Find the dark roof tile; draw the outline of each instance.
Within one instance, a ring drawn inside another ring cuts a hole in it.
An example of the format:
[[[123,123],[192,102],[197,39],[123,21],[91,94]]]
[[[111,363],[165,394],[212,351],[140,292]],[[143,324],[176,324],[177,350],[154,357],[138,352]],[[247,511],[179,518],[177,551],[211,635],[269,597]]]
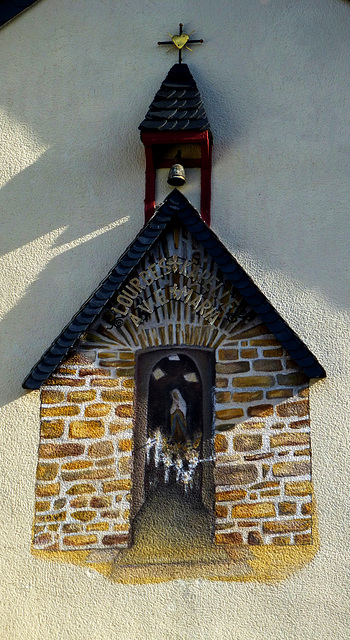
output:
[[[198,88],[186,64],[175,64],[170,70],[160,89],[155,96],[144,119],[139,126],[140,131],[187,130],[210,131],[210,127]]]

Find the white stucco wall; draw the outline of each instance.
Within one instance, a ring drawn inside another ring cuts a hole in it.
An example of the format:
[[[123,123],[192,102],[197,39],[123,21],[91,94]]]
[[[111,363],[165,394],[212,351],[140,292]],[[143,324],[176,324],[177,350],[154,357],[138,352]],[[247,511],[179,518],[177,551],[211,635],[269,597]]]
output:
[[[348,510],[350,341],[349,336],[349,106],[350,102],[349,63],[350,4],[336,0],[196,0],[148,0],[143,2],[42,0],[0,31],[1,86],[0,121],[2,164],[0,176],[1,296],[3,315],[0,331],[2,362],[1,421],[2,511],[4,531],[0,539],[3,639],[35,640],[43,635],[51,640],[157,638],[167,640],[200,638],[293,640],[345,638],[349,617],[345,614],[349,547]],[[192,581],[136,586],[115,585],[93,570],[40,560],[30,555],[36,455],[39,432],[39,392],[24,393],[20,384],[29,370],[118,258],[143,224],[144,158],[137,127],[176,56],[155,45],[171,31],[175,32],[180,21],[206,43],[185,57],[201,91],[214,134],[212,227],[325,367],[328,377],[312,387],[311,396],[313,463],[321,547],[312,563],[277,585]]]

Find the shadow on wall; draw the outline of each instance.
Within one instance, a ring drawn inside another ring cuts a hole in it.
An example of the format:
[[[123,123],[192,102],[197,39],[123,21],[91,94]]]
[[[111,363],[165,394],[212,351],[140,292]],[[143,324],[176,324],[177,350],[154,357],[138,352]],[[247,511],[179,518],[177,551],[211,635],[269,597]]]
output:
[[[59,153],[50,148],[34,164],[22,170],[0,189],[0,208],[12,213],[2,220],[2,255],[0,259],[2,278],[0,285],[3,313],[0,329],[3,359],[2,389],[0,406],[9,403],[24,393],[21,387],[24,377],[54,339],[113,266],[126,246],[130,243],[143,223],[142,192],[130,202],[120,191],[114,165],[105,172],[104,183],[99,182],[96,170],[91,172],[89,189],[87,185],[90,168],[88,161],[84,167],[86,183],[82,185],[82,209],[72,209],[71,189],[82,177],[74,167],[74,159],[70,171],[63,156],[58,164]],[[129,168],[127,164],[118,172],[123,184],[127,184]],[[48,190],[40,189],[40,196],[33,191],[33,186],[39,182],[46,182]],[[95,194],[90,182],[94,179],[100,192]],[[50,212],[53,208],[58,213],[54,218]],[[103,163],[101,157],[100,167],[103,174]],[[103,160],[108,165],[108,157]]]

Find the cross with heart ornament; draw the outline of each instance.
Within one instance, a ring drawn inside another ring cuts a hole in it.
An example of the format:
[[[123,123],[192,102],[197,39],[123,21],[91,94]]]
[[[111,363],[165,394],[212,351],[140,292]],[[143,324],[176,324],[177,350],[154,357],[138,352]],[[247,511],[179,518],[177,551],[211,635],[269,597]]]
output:
[[[190,32],[190,34],[183,33],[183,25],[181,22],[179,25],[179,34],[173,35],[169,33],[170,37],[171,37],[171,41],[164,41],[158,42],[158,45],[171,45],[178,49],[179,53],[179,63],[182,63],[182,52],[183,48],[193,51],[187,44],[199,44],[203,43],[203,39],[194,40],[190,40],[190,36],[194,31]],[[170,51],[172,50],[172,46],[169,50]]]

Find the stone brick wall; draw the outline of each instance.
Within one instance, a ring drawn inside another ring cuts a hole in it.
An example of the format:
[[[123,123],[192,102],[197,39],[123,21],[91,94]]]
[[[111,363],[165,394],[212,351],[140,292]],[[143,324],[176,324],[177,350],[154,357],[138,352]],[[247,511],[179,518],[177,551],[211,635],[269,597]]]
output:
[[[241,331],[231,331],[229,336],[212,328],[211,342],[216,354],[215,421],[215,541],[219,544],[306,544],[311,542],[311,513],[312,509],[311,460],[307,379],[266,327],[260,323]],[[42,387],[41,400],[41,432],[37,473],[34,545],[38,549],[69,550],[76,548],[90,548],[127,547],[131,540],[130,514],[132,483],[135,346],[120,347],[108,337],[98,339],[106,345],[93,345],[68,359]],[[155,346],[168,346],[160,326],[152,329]],[[196,345],[201,346],[200,333]],[[185,346],[180,337],[177,344]]]
[[[113,546],[124,547],[128,545],[130,532],[129,516],[131,495],[132,441],[132,426],[134,383],[134,353],[124,349],[118,352],[92,350],[86,355],[76,355],[67,360],[46,383],[41,392],[41,428],[36,488],[36,508],[34,528],[34,546],[41,549],[66,550],[77,548],[100,548]]]
[[[304,375],[273,336],[261,324],[226,340],[217,350],[216,379],[216,424],[215,447],[216,451],[215,480],[216,487],[215,526],[215,539],[217,543],[275,544],[280,545],[311,543],[312,510],[311,459],[308,395],[308,382]]]

